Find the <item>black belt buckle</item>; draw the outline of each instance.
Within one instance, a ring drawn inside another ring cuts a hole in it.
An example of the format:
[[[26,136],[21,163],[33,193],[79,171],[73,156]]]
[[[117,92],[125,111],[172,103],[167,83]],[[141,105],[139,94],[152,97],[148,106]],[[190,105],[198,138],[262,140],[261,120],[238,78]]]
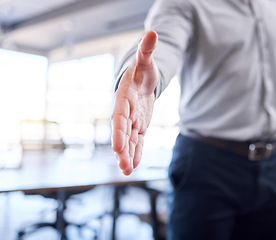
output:
[[[273,151],[273,146],[271,143],[261,142],[257,142],[249,145],[249,149],[248,156],[249,160],[254,161],[258,161],[260,160],[269,158],[272,155]]]

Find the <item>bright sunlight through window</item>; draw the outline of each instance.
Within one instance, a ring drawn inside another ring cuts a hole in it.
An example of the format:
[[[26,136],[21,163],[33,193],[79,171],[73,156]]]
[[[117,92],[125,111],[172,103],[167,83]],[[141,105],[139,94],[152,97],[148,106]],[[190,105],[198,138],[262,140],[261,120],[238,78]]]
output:
[[[20,121],[26,119],[41,119],[44,117],[45,97],[45,91],[48,61],[45,57],[0,49],[0,64],[1,68],[0,75],[0,109],[1,113],[0,124],[0,141],[14,141],[14,138],[18,138],[19,132],[17,128]]]

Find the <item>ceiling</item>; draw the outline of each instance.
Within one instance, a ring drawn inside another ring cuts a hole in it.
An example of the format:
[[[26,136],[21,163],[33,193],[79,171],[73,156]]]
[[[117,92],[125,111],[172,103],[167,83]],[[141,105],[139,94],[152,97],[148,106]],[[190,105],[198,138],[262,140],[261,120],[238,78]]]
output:
[[[139,29],[143,28],[143,23],[148,11],[154,0],[0,0],[0,47],[10,49],[15,48],[20,51],[22,51],[46,55],[51,51],[59,48],[65,45],[75,44],[91,40]]]

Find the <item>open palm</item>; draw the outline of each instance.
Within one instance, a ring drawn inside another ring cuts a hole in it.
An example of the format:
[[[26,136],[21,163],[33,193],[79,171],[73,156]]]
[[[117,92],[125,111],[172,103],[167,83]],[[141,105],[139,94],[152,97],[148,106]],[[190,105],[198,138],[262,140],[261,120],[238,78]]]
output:
[[[149,31],[140,42],[136,54],[131,64],[122,77],[117,91],[115,95],[115,103],[112,118],[113,131],[112,135],[113,149],[117,154],[119,161],[119,165],[125,175],[129,175],[133,169],[137,167],[141,159],[143,147],[144,137],[151,120],[155,98],[154,91],[157,84],[157,69],[152,56],[152,53],[155,48],[157,41],[157,35],[154,31]]]

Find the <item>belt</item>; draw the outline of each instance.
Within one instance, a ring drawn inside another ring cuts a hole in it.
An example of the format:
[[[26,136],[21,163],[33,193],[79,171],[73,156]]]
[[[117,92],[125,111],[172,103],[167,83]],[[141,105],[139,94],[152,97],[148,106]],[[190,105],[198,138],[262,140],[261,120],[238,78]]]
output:
[[[228,140],[202,136],[198,134],[193,132],[188,132],[187,136],[195,139],[202,142],[206,143],[224,150],[229,151],[236,154],[248,157],[249,160],[253,161],[257,161],[267,159],[276,151],[276,140],[263,141],[243,142]]]

